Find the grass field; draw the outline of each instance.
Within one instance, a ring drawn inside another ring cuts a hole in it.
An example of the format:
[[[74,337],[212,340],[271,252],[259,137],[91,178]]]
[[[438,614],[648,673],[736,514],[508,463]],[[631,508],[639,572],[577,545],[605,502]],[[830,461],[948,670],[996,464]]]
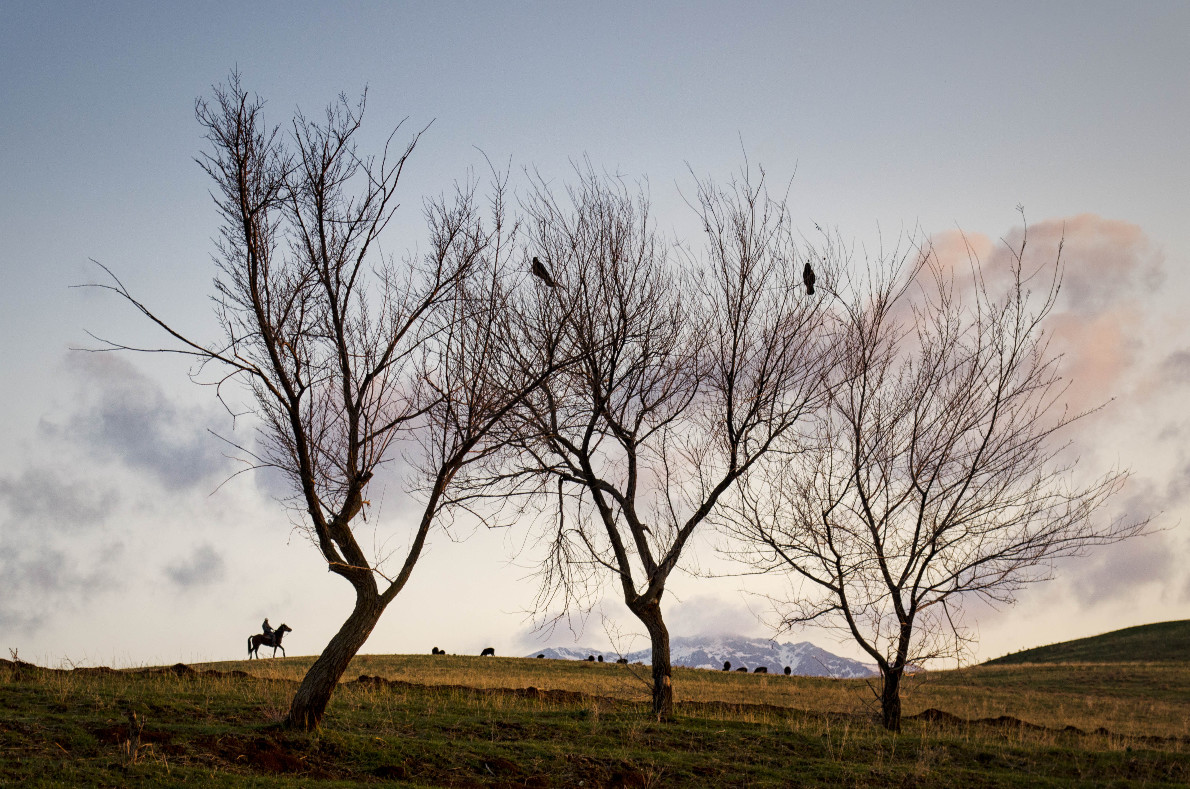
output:
[[[661,725],[649,714],[642,667],[545,660],[417,656],[359,656],[333,699],[322,729],[309,735],[279,728],[296,681],[313,658],[295,658],[140,671],[81,670],[55,671],[0,660],[0,786],[355,786],[360,785],[549,787],[778,786],[1185,786],[1190,780],[1190,667],[1185,663],[989,666],[919,675],[907,690],[905,732],[886,734],[872,720],[871,692],[864,682],[675,669],[678,720]]]

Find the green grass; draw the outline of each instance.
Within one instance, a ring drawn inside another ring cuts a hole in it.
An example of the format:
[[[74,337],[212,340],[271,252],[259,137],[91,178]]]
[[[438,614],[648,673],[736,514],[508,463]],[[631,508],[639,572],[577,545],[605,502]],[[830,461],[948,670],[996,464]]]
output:
[[[1190,782],[1190,667],[1184,664],[1026,668],[990,667],[927,674],[912,681],[906,696],[907,714],[935,708],[964,719],[1010,717],[984,722],[908,720],[901,736],[886,733],[873,723],[870,691],[864,682],[676,670],[677,720],[663,725],[650,716],[639,667],[503,658],[416,656],[359,656],[333,699],[321,730],[309,734],[284,731],[280,726],[296,680],[311,657],[210,665],[199,671],[53,671],[0,660],[0,786],[142,786],[321,787],[370,785],[547,787],[824,786],[1020,787],[1031,786],[1179,786]],[[138,748],[130,743],[129,710],[145,721]],[[1095,721],[1110,722],[1109,733],[1093,733]]]
[[[1052,663],[1154,661],[1190,661],[1190,619],[1152,624],[1128,628],[1096,636],[1025,650],[988,661],[985,665],[1001,665],[1035,663]]]

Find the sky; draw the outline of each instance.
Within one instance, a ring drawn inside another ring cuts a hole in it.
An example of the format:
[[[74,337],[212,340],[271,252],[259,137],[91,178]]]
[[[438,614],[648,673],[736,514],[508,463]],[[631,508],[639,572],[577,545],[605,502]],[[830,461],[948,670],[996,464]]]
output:
[[[176,357],[84,353],[92,333],[138,345],[157,339],[148,323],[107,293],[71,287],[98,280],[100,261],[148,303],[195,337],[216,333],[209,299],[218,219],[196,158],[204,146],[193,105],[236,68],[276,124],[367,88],[366,143],[381,141],[399,122],[410,133],[430,125],[402,178],[402,211],[386,249],[423,246],[421,203],[492,161],[508,167],[522,189],[526,170],[561,184],[577,159],[648,183],[659,225],[681,236],[693,227],[685,202],[695,175],[727,179],[747,161],[784,186],[798,227],[833,226],[863,250],[907,234],[928,234],[943,255],[958,254],[964,241],[989,258],[1020,233],[1023,205],[1033,249],[1044,256],[1064,237],[1065,288],[1052,324],[1074,406],[1106,404],[1069,436],[1087,469],[1131,468],[1112,513],[1152,518],[1153,533],[1054,566],[1054,579],[1023,591],[1013,607],[968,606],[967,623],[979,635],[967,661],[1143,623],[1190,618],[1190,416],[1190,328],[1185,304],[1190,287],[1190,4],[1085,2],[1038,3],[255,3],[5,3],[0,6],[0,454],[0,646],[38,663],[118,666],[238,659],[263,618],[290,624],[290,654],[318,653],[351,609],[351,587],[330,573],[273,497],[276,481],[243,473],[216,434],[238,436],[209,388],[194,386]],[[641,628],[610,593],[585,622],[536,633],[529,617],[536,587],[524,559],[526,530],[516,527],[433,538],[414,575],[363,649],[368,652],[530,653],[547,644],[642,647]],[[671,583],[664,607],[671,635],[773,635],[773,615],[762,595],[781,587],[777,580],[679,577]],[[380,492],[375,539],[401,544],[405,493],[395,481]],[[809,628],[780,636],[856,657],[856,649],[834,632]],[[713,540],[704,539],[692,559],[714,563]]]

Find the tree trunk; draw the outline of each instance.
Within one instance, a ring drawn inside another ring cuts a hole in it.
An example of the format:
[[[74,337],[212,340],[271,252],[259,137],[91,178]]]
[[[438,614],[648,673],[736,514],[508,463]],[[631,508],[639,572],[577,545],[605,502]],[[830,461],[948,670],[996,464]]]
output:
[[[659,603],[645,603],[633,611],[645,626],[651,638],[653,688],[652,693],[653,712],[658,716],[659,720],[666,721],[672,718],[673,706],[672,672],[670,658],[670,645],[668,631],[663,621]]]
[[[351,660],[366,641],[384,610],[385,606],[378,595],[357,589],[357,600],[354,610],[305,675],[294,697],[285,723],[287,727],[312,730],[318,727],[333,692]]]
[[[912,632],[912,617],[901,623],[895,657],[891,664],[881,666],[882,683],[881,698],[882,725],[888,730],[899,733],[901,729],[901,712],[900,685],[907,664]]]
[[[890,667],[882,672],[881,706],[882,724],[887,730],[900,733],[901,725],[901,702],[899,694],[900,684],[904,669],[903,665],[895,667]]]

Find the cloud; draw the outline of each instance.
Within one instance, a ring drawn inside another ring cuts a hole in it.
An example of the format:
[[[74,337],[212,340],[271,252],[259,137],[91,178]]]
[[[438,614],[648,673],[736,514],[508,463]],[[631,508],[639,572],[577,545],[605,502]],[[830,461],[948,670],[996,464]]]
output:
[[[690,595],[674,605],[666,614],[667,625],[672,635],[695,636],[751,635],[763,629],[760,615],[741,602],[715,596],[701,595]]]
[[[1188,574],[1180,557],[1186,553],[1177,527],[1177,513],[1190,499],[1190,485],[1185,481],[1190,473],[1190,464],[1183,462],[1167,476],[1132,477],[1127,481],[1125,491],[1094,517],[1130,524],[1147,522],[1146,533],[1131,537],[1119,543],[1090,548],[1086,556],[1068,557],[1055,563],[1055,578],[1069,591],[1079,608],[1087,610],[1132,599],[1142,587],[1153,584],[1162,588],[1164,597],[1177,596]]]
[[[1162,361],[1159,367],[1163,383],[1184,385],[1190,383],[1190,351],[1180,349],[1168,354]]]
[[[207,586],[223,579],[227,573],[222,555],[208,544],[204,544],[197,547],[187,556],[172,563],[165,568],[164,573],[168,580],[182,590],[198,587]]]
[[[1133,406],[1157,393],[1171,375],[1190,382],[1190,354],[1170,354],[1167,345],[1171,326],[1159,326],[1151,303],[1167,276],[1164,255],[1137,224],[1082,213],[1071,217],[1047,220],[1012,229],[997,243],[985,236],[952,231],[931,236],[930,245],[942,270],[955,272],[960,293],[969,294],[972,286],[967,271],[974,256],[993,295],[1007,286],[1015,252],[1024,244],[1023,271],[1041,273],[1026,285],[1039,297],[1049,289],[1048,275],[1060,255],[1062,280],[1058,297],[1045,325],[1051,335],[1049,353],[1062,355],[1059,372],[1069,385],[1062,402],[1076,413],[1092,410],[1115,398],[1128,398]],[[1128,412],[1117,404],[1110,409],[1111,419],[1120,419]],[[1154,356],[1169,354],[1160,376]],[[1101,411],[1094,419],[1109,415]]]
[[[1168,268],[1162,251],[1137,224],[1086,214],[1018,226],[994,244],[986,236],[943,233],[930,239],[942,267],[958,276],[960,294],[969,295],[970,285],[962,281],[972,255],[976,256],[993,294],[1007,285],[1013,254],[1025,240],[1024,271],[1046,271],[1061,254],[1061,290],[1044,327],[1051,333],[1048,353],[1061,355],[1058,371],[1068,386],[1060,403],[1076,414],[1115,401],[1078,422],[1061,437],[1073,441],[1063,458],[1083,457],[1083,472],[1093,476],[1114,465],[1132,466],[1133,475],[1125,492],[1111,502],[1101,516],[1138,520],[1155,516],[1154,528],[1177,527],[1180,512],[1190,500],[1190,467],[1177,441],[1189,428],[1178,400],[1190,380],[1190,352],[1185,351],[1184,323],[1159,308]],[[1186,572],[1177,559],[1180,539],[1172,530],[1093,549],[1088,556],[1057,561],[1058,586],[1071,595],[1076,609],[1089,612],[1135,597],[1141,588],[1162,588],[1174,596],[1185,584]],[[1029,284],[1035,296],[1048,290],[1049,281],[1039,277]]]
[[[1036,243],[1040,246],[1039,255],[1049,255],[1061,241],[1064,266],[1060,307],[1066,312],[1081,315],[1101,315],[1112,312],[1120,305],[1154,292],[1164,279],[1164,257],[1138,225],[1124,221],[1108,219],[1091,214],[1084,214],[1073,217],[1047,221],[1028,227],[1030,248]],[[1009,243],[1020,237],[1021,231],[1015,231]]]
[[[100,524],[115,510],[120,496],[113,490],[99,488],[88,482],[64,478],[59,472],[40,467],[28,467],[15,477],[0,477],[0,501],[8,512],[6,533],[11,534],[18,531],[36,531],[40,533],[73,532]]]
[[[1081,560],[1076,575],[1070,579],[1072,590],[1082,604],[1088,606],[1125,599],[1142,585],[1149,583],[1166,583],[1180,575],[1180,562],[1175,559],[1177,552],[1165,532],[1132,538],[1116,546],[1097,549],[1094,558]]]
[[[182,408],[171,401],[160,386],[143,375],[127,360],[113,354],[73,353],[68,358],[68,367],[78,386],[79,403],[63,424],[43,421],[41,427],[43,434],[75,442],[97,459],[118,461],[133,470],[145,473],[169,490],[180,490],[206,484],[232,473],[232,463],[222,455],[219,442],[207,432],[207,426],[219,420],[215,409]]]
[[[0,597],[0,632],[32,635],[58,617],[63,610],[73,611],[103,593],[119,587],[119,578],[112,569],[125,548],[121,542],[91,544],[88,550],[79,550],[80,546],[72,541],[63,544],[50,538],[42,541],[21,541],[14,539],[8,522],[0,539],[0,571],[4,592]]]
[[[119,494],[86,481],[69,478],[59,472],[43,467],[29,467],[16,476],[0,477],[0,507],[5,513],[0,525],[0,582],[4,591],[0,596],[0,631],[31,633],[41,628],[61,608],[73,609],[97,593],[114,587],[118,580],[112,562],[123,550],[122,542],[112,536],[104,526],[119,504]]]
[[[123,551],[123,544],[115,543],[94,553],[80,554],[63,550],[50,544],[14,545],[5,540],[0,558],[0,576],[4,577],[5,593],[0,599],[0,624],[12,619],[32,618],[39,619],[50,610],[64,604],[116,586],[116,577],[107,569],[114,558]]]

